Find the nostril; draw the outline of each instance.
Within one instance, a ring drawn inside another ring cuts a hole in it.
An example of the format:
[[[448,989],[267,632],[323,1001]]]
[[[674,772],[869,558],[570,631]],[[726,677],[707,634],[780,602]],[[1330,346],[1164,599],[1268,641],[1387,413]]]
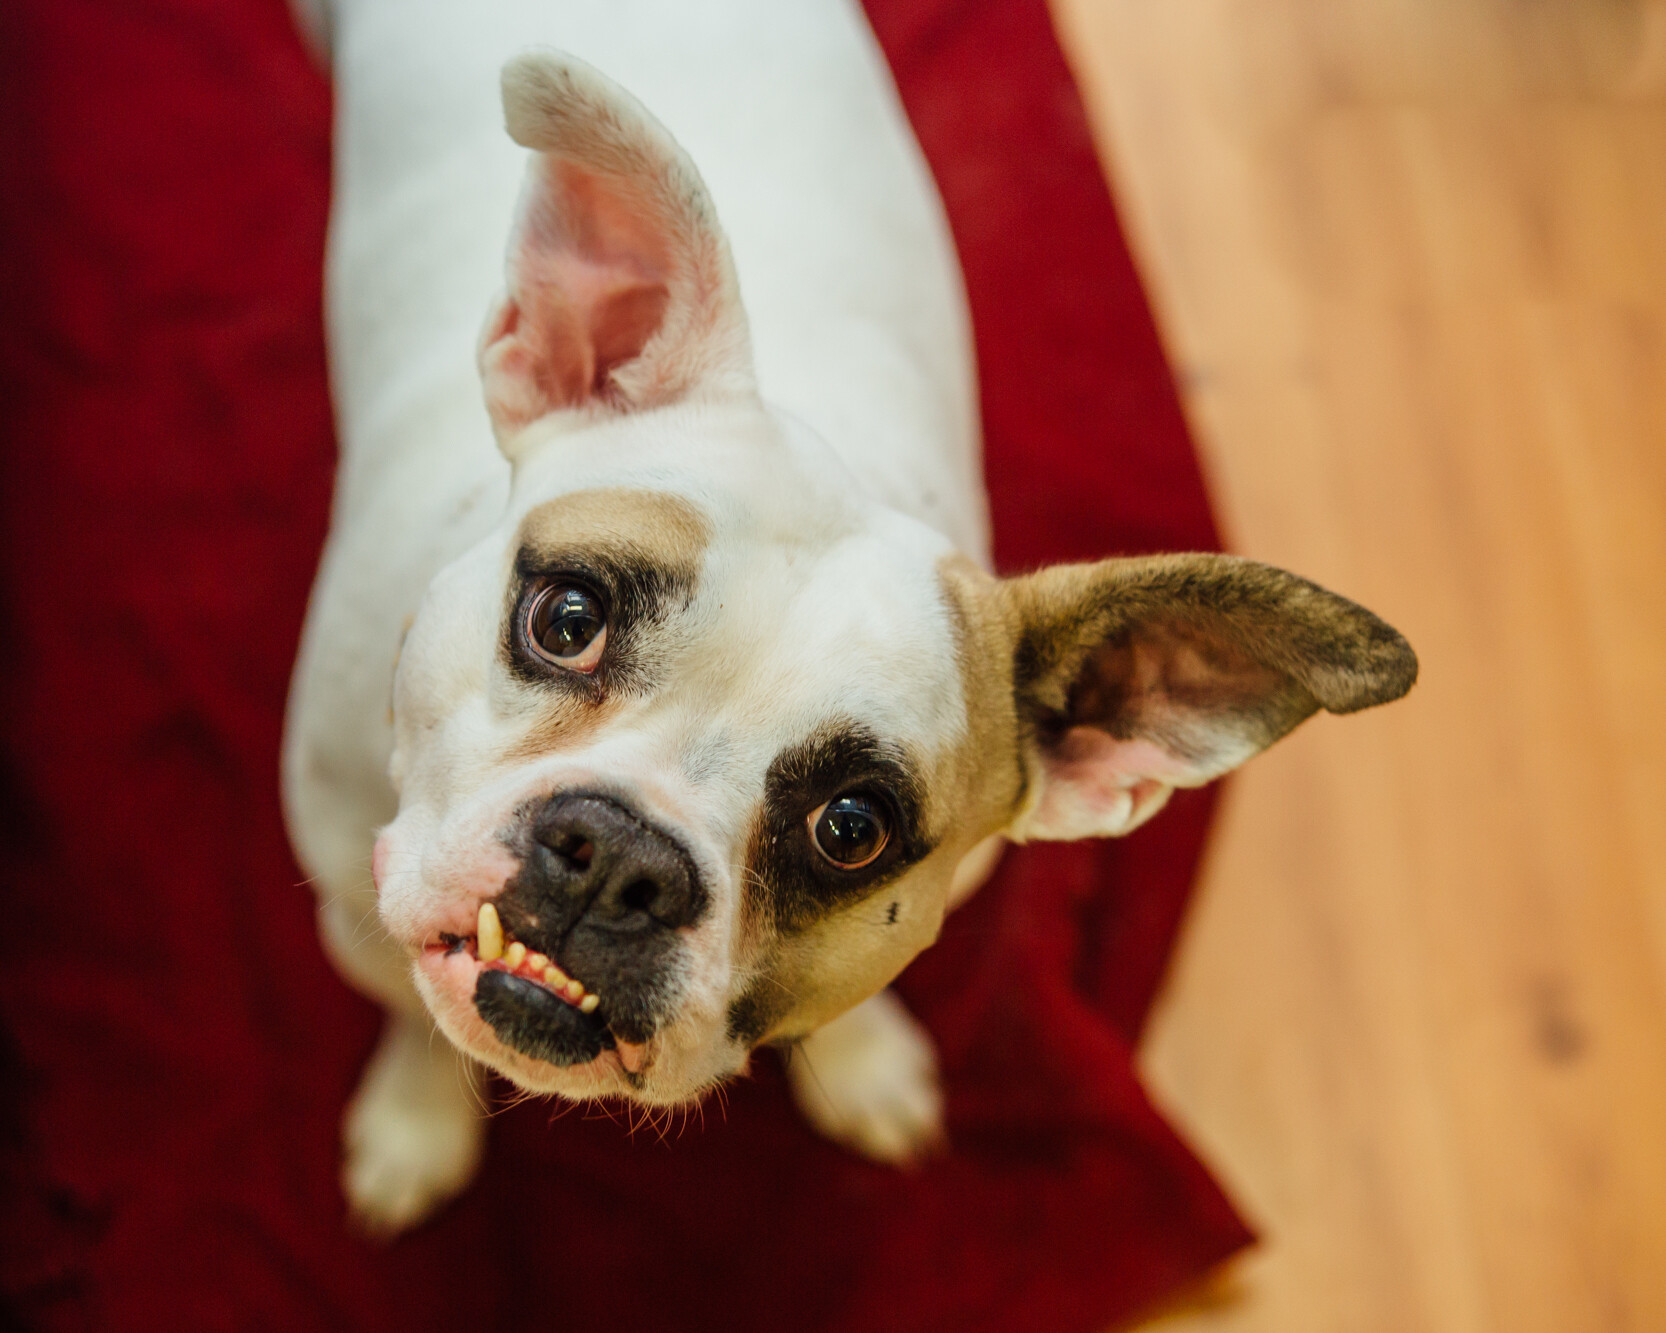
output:
[[[589,868],[595,852],[593,843],[580,832],[567,831],[549,835],[540,836],[539,840],[550,850],[575,869],[582,870]]]
[[[530,831],[533,844],[525,861],[529,889],[538,903],[548,903],[553,929],[562,935],[585,919],[593,926],[623,934],[641,934],[661,928],[675,930],[694,924],[706,910],[707,898],[683,845],[612,798],[575,793],[553,796],[537,814]]]
[[[649,879],[638,879],[627,885],[621,894],[620,901],[627,909],[638,912],[649,913],[659,895],[659,886]]]

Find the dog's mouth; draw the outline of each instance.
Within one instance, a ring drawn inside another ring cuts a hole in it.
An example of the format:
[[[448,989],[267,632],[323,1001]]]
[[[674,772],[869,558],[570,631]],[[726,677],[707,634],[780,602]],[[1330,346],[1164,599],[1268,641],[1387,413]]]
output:
[[[503,1044],[523,1054],[562,1068],[590,1064],[611,1049],[628,1075],[638,1075],[646,1063],[646,1045],[620,1037],[611,1030],[603,999],[549,957],[514,939],[503,925],[494,904],[484,901],[478,909],[477,930],[473,935],[440,934],[437,948],[450,957],[466,953],[480,966],[472,999],[476,1010]]]

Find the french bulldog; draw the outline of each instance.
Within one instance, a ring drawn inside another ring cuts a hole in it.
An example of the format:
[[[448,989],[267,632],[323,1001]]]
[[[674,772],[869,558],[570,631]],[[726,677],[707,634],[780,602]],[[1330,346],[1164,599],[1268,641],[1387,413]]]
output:
[[[1291,574],[1232,556],[1181,553],[991,575],[967,315],[941,207],[855,0],[340,0],[305,14],[335,69],[338,127],[326,311],[342,452],[333,519],[296,669],[285,744],[285,799],[295,847],[318,892],[322,942],[344,977],[388,1009],[387,1029],[346,1115],[344,1189],[365,1226],[387,1232],[411,1225],[468,1183],[482,1149],[483,1070],[536,1094],[686,1105],[743,1070],[760,1044],[793,1045],[787,1076],[811,1123],[860,1152],[904,1163],[939,1140],[941,1104],[930,1040],[886,987],[990,871],[1006,842],[1124,835],[1156,814],[1174,789],[1211,782],[1322,709],[1342,714],[1398,698],[1413,684],[1417,661],[1402,636],[1366,610]]]

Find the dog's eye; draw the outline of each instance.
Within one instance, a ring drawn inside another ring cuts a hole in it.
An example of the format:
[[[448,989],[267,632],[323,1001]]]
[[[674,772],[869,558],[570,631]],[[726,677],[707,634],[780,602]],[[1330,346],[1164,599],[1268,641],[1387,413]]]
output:
[[[813,842],[822,856],[841,869],[857,869],[869,864],[879,856],[889,840],[889,825],[886,807],[878,798],[864,792],[853,792],[841,795],[825,803],[810,814],[808,821]]]
[[[540,658],[567,669],[589,673],[597,667],[606,639],[605,611],[599,599],[588,591],[575,585],[551,583],[537,590],[528,602],[524,620],[524,638],[531,651]]]

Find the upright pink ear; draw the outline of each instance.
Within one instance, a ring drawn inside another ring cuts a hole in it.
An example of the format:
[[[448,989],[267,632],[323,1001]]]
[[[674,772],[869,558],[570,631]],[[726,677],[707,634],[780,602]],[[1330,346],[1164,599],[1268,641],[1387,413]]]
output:
[[[501,441],[552,412],[576,409],[626,411],[658,406],[692,396],[751,392],[753,383],[746,327],[730,254],[702,180],[682,149],[639,103],[596,71],[571,57],[528,53],[507,64],[502,75],[507,130],[516,142],[534,151],[509,247],[507,292],[487,323],[479,352],[488,409]]]
[[[1364,608],[1284,571],[1229,556],[1190,554],[1054,567],[1000,586],[1017,627],[1013,669],[1017,711],[1025,738],[1029,800],[1010,832],[1017,839],[1076,839],[1127,833],[1159,810],[1175,788],[1203,785],[1273,743],[1318,709],[1347,713],[1400,698],[1415,682],[1418,660],[1399,633]]]

